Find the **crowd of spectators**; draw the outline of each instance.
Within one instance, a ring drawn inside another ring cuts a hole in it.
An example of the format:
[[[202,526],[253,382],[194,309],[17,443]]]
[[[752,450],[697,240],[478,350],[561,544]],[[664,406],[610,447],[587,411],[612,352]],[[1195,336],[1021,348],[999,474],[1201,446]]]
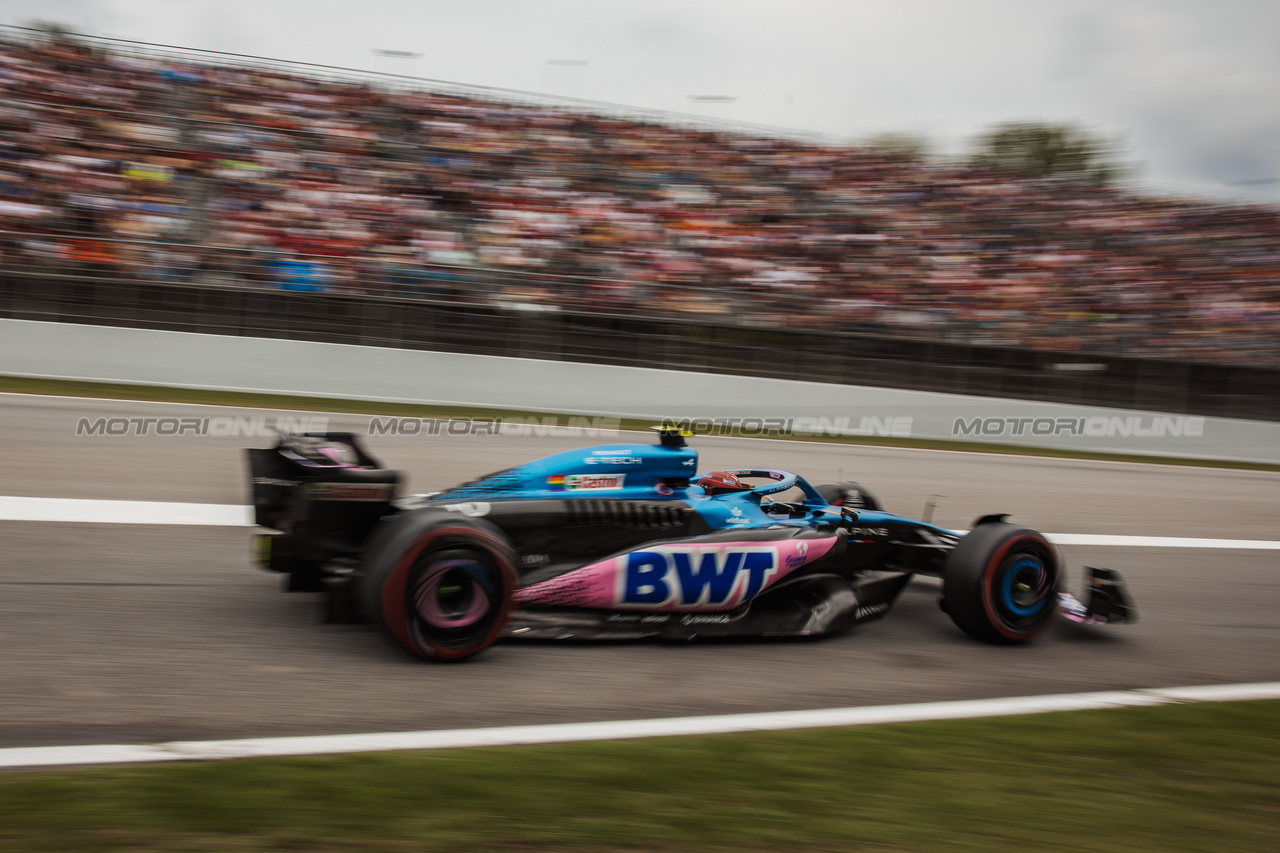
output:
[[[67,38],[0,37],[0,265],[221,286],[274,287],[483,302],[533,310],[609,311],[1032,347],[1240,363],[1280,363],[1280,209],[1165,198],[1062,179],[1022,179],[956,164],[900,158],[889,152],[593,114],[469,95],[318,78],[299,68],[223,65],[174,53],[126,53]]]

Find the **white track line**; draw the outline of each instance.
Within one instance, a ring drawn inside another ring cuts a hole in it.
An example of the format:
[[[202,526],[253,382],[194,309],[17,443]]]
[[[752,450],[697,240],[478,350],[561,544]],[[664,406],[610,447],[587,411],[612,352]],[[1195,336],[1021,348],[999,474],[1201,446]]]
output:
[[[128,524],[241,526],[253,525],[252,506],[166,502],[0,496],[0,521],[37,521]]]
[[[1071,545],[1105,547],[1156,547],[1171,548],[1214,549],[1280,550],[1280,541],[1264,540],[1241,540],[1197,538],[1109,535],[1050,533],[1045,535],[1053,542],[1059,545]]]
[[[0,496],[0,521],[38,521],[123,524],[253,526],[252,506],[163,502],[99,500],[10,496]],[[1047,533],[1047,537],[1058,545],[1108,547],[1145,547],[1258,550],[1280,550],[1280,541],[1061,533]]]
[[[1280,682],[1050,695],[993,699],[731,715],[433,731],[325,736],[174,742],[151,745],[99,745],[0,749],[0,768],[49,767],[75,765],[149,763],[176,761],[519,745],[752,732],[1021,715],[1049,712],[1207,702],[1280,699]]]

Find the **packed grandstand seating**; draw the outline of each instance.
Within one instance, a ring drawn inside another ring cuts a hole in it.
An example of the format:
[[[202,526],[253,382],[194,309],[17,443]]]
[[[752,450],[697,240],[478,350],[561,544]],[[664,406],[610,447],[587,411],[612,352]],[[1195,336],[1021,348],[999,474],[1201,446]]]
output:
[[[875,150],[496,99],[487,95],[321,76],[315,69],[215,61],[204,55],[111,49],[95,43],[12,34],[0,36],[0,266],[224,286],[319,290],[504,304],[527,310],[606,311],[1080,351],[1234,363],[1280,364],[1280,209],[1169,198],[1071,181],[1020,179],[955,163],[902,160]]]

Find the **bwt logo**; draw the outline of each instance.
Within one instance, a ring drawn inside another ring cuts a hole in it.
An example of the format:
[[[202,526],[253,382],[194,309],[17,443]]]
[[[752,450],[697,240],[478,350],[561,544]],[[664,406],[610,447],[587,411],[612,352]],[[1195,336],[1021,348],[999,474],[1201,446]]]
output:
[[[617,599],[618,604],[642,607],[683,606],[735,606],[753,597],[771,581],[778,570],[778,553],[776,548],[767,546],[726,548],[717,546],[692,546],[633,552],[625,557],[626,566],[621,576]]]

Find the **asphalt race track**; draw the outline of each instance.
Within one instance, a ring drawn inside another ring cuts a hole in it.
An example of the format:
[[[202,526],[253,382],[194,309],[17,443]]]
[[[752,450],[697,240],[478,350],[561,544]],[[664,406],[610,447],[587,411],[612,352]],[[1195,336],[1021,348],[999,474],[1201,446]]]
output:
[[[969,640],[936,608],[937,582],[917,579],[888,618],[842,636],[815,641],[620,645],[505,643],[461,665],[431,665],[411,657],[371,627],[323,625],[318,595],[279,593],[280,578],[249,565],[250,528],[0,521],[0,747],[413,730],[766,711],[1280,679],[1280,550],[1063,547],[1075,582],[1084,563],[1122,570],[1142,611],[1139,624],[1096,630],[1064,623],[1044,641],[1026,648],[995,648]],[[979,514],[1004,511],[1031,526],[1048,532],[1280,540],[1280,474],[1255,472],[704,437],[695,440],[703,470],[763,466],[796,471],[814,482],[859,479],[892,510],[917,517],[934,494],[936,522],[964,529]],[[247,503],[241,446],[269,446],[270,439],[158,436],[76,437],[80,417],[278,415],[210,407],[0,395],[0,495],[232,504]],[[366,442],[385,463],[409,471],[411,490],[428,491],[572,446],[650,438],[625,434],[616,439],[537,436],[381,437]],[[334,415],[328,426],[364,433],[368,417]]]

